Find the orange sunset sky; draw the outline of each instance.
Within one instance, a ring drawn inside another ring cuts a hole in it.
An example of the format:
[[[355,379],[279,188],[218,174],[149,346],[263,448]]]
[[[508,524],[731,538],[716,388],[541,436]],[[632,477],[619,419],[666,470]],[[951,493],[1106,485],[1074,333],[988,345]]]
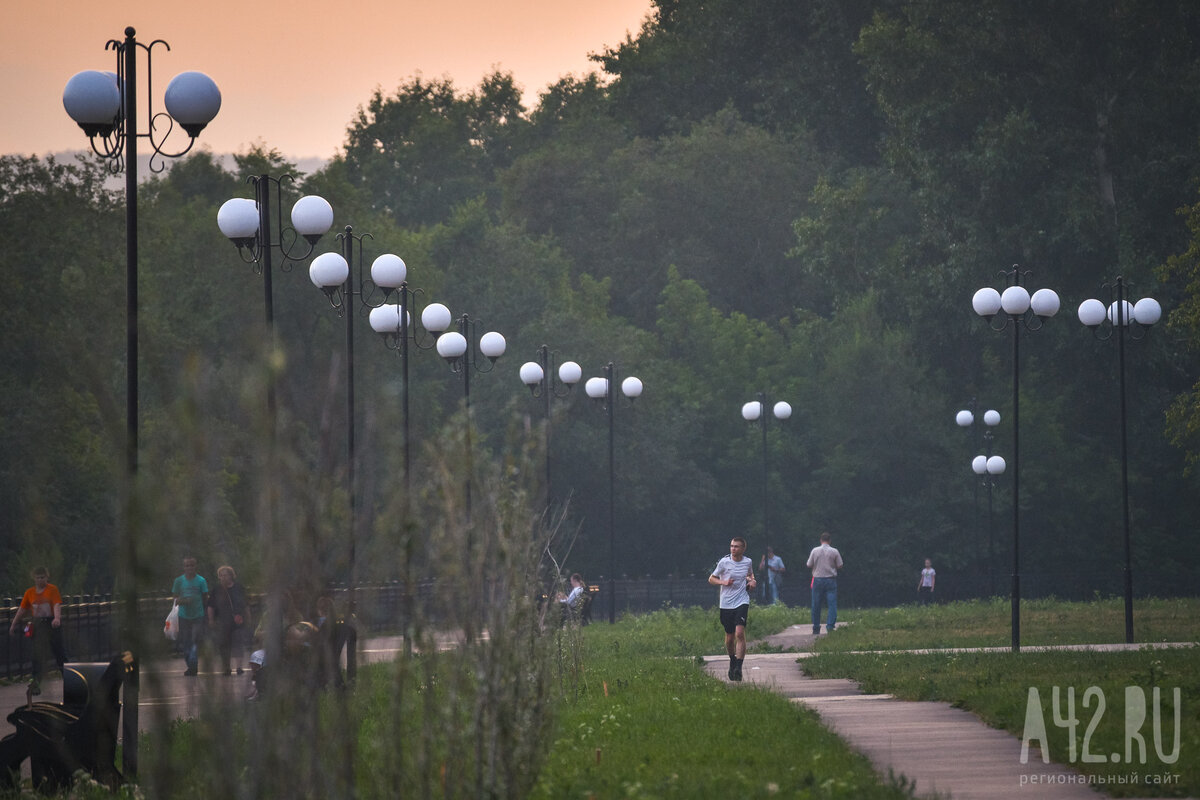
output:
[[[193,3],[138,0],[110,4],[72,0],[5,0],[0,40],[4,79],[4,110],[0,122],[0,154],[39,155],[87,147],[86,138],[62,108],[62,90],[71,75],[86,69],[116,71],[116,53],[104,49],[108,39],[123,39],[125,26],[136,27],[138,42],[164,39],[171,48],[155,47],[153,59],[154,111],[160,111],[167,82],[181,71],[196,70],[208,73],[222,90],[220,114],[200,136],[199,143],[218,153],[237,153],[260,141],[291,158],[329,158],[342,146],[347,125],[377,87],[388,95],[411,76],[451,77],[459,91],[471,90],[495,68],[511,73],[526,92],[526,106],[535,104],[538,92],[565,74],[583,75],[596,68],[587,56],[636,35],[650,9],[650,0],[350,0],[340,2],[221,0]],[[139,61],[141,129],[145,127],[144,61]]]

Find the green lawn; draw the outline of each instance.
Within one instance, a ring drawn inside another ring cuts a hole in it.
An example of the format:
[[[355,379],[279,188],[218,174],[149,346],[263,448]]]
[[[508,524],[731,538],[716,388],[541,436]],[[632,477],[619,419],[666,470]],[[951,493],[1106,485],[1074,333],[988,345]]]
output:
[[[944,701],[976,713],[983,721],[1044,747],[1053,760],[1105,779],[1104,791],[1113,796],[1198,796],[1200,787],[1200,650],[1141,650],[1119,653],[1087,651],[1031,652],[1036,645],[1122,642],[1124,638],[1123,606],[1118,599],[1091,603],[1031,602],[1022,606],[1022,652],[902,654],[900,649],[1008,646],[1010,618],[1008,601],[959,603],[942,606],[868,610],[847,613],[848,625],[817,643],[818,656],[804,661],[803,670],[814,677],[852,678],[868,693],[888,693],[904,699]],[[1135,631],[1140,641],[1196,641],[1200,624],[1200,600],[1141,600],[1135,607]]]

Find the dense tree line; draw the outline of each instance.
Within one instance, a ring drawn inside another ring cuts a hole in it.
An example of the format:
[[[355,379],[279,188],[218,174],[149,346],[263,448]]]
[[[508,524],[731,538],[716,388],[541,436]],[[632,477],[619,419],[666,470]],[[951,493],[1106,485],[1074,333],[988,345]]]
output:
[[[1194,459],[1200,451],[1197,371],[1200,138],[1200,10],[1185,2],[905,2],[901,0],[659,0],[637,35],[595,57],[601,73],[561,79],[528,108],[510,74],[486,75],[474,90],[418,77],[371,96],[348,126],[344,152],[286,192],[323,194],[335,208],[335,227],[317,251],[339,249],[338,230],[366,233],[365,254],[400,253],[421,303],[442,302],[508,337],[508,352],[490,375],[471,376],[474,458],[540,442],[543,412],[516,376],[543,343],[596,376],[607,362],[645,382],[644,397],[614,410],[617,572],[639,575],[702,574],[738,532],[760,553],[765,513],[771,542],[797,570],[821,530],[833,531],[865,598],[903,599],[925,556],[962,592],[987,590],[975,576],[1009,572],[1011,474],[994,492],[996,557],[989,559],[987,521],[969,461],[983,446],[954,424],[954,412],[972,402],[1001,411],[995,452],[1011,455],[1012,332],[995,334],[971,312],[970,296],[1016,264],[1063,297],[1061,314],[1021,340],[1022,543],[1036,592],[1119,592],[1122,523],[1116,342],[1099,342],[1075,320],[1074,308],[1118,277],[1164,304],[1168,322],[1127,348],[1129,461],[1136,586],[1140,592],[1184,591],[1200,560]],[[1,270],[12,295],[3,322],[3,558],[10,587],[34,561],[51,561],[72,590],[110,584],[123,399],[121,198],[105,188],[103,165],[8,157],[0,161]],[[247,176],[295,172],[269,145],[240,155],[232,172],[202,150],[141,189],[143,440],[149,573],[161,586],[184,548],[244,565],[252,580],[266,567],[258,524],[264,386],[272,369],[259,280],[216,229],[215,211],[228,196],[250,196]],[[275,277],[283,464],[294,502],[311,510],[302,540],[327,579],[345,579],[345,326],[305,277],[305,262]],[[387,533],[403,515],[399,362],[357,319],[360,576],[395,578],[401,557]],[[549,496],[575,531],[568,564],[593,579],[608,571],[608,419],[576,391],[554,405]],[[461,446],[463,385],[433,353],[413,349],[410,384],[414,498],[427,491],[428,447]],[[760,390],[796,411],[768,431],[765,493],[761,434],[739,415]]]

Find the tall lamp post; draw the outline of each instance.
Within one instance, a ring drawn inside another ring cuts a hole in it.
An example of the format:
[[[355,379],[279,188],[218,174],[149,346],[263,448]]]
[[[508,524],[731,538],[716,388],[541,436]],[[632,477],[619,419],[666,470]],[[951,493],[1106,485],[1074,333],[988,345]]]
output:
[[[765,392],[758,392],[756,401],[747,402],[742,407],[742,416],[747,422],[756,423],[761,430],[762,452],[762,480],[763,500],[762,505],[763,527],[763,544],[765,549],[769,544],[769,482],[767,435],[768,422],[767,407],[767,396]],[[790,418],[792,411],[791,405],[784,401],[778,401],[772,408],[773,417],[780,421]],[[764,587],[773,582],[769,579]]]
[[[396,287],[402,284],[406,276],[406,267],[402,259],[393,254],[383,254],[376,258],[371,267],[372,280],[365,279],[363,272],[363,243],[371,234],[357,235],[348,224],[337,236],[343,247],[343,253],[328,252],[314,258],[309,269],[310,281],[324,293],[339,316],[344,317],[346,322],[347,378],[347,451],[349,610],[352,619],[357,615],[357,503],[355,431],[355,400],[354,299],[358,297],[360,308],[372,307],[376,277]],[[347,649],[347,677],[352,681],[356,675],[356,653]],[[390,292],[389,288],[384,295],[384,300]]]
[[[163,39],[139,44],[134,27],[126,27],[124,40],[110,39],[104,49],[117,52],[117,73],[86,70],[71,77],[63,92],[64,109],[83,130],[94,152],[109,161],[112,172],[125,171],[126,227],[126,344],[127,354],[125,471],[126,475],[125,522],[121,527],[121,557],[124,617],[123,626],[130,634],[137,629],[137,550],[133,484],[138,464],[138,429],[139,410],[138,379],[138,138],[146,138],[152,147],[150,169],[158,173],[167,167],[164,159],[181,157],[190,150],[199,134],[216,115],[222,100],[217,86],[208,76],[198,72],[183,72],[169,83],[164,96],[165,112],[154,113],[151,65],[155,45],[171,48]],[[126,680],[126,709],[123,726],[123,764],[126,775],[137,775],[138,703],[138,668],[134,661]],[[146,53],[147,123],[145,130],[139,130],[137,58],[139,47]],[[190,138],[184,149],[172,153],[164,149],[176,122]],[[165,123],[165,130],[156,136],[156,123]]]
[[[609,362],[604,369],[604,376],[589,378],[585,385],[587,396],[603,406],[607,413],[608,431],[609,493],[609,612],[610,624],[615,624],[615,482],[614,411],[616,403],[615,367],[613,362]],[[641,396],[644,387],[641,379],[631,376],[624,379],[621,384],[621,393],[631,401]]]
[[[382,256],[372,264],[372,280],[385,294],[385,303],[371,309],[369,320],[372,329],[382,337],[386,346],[399,354],[402,373],[402,423],[403,477],[406,499],[410,488],[410,413],[409,368],[410,346],[415,346],[419,349],[432,349],[434,343],[425,344],[422,332],[411,323],[415,301],[422,291],[408,286],[404,264],[384,261]],[[448,308],[440,304],[431,304],[421,314],[423,329],[436,338],[451,325],[452,318]]]
[[[579,364],[573,361],[563,362],[558,370],[557,384],[553,376],[554,354],[545,343],[537,349],[537,361],[525,362],[521,367],[519,373],[521,380],[530,390],[534,398],[544,398],[545,414],[545,433],[544,437],[546,476],[546,505],[548,509],[552,505],[551,441],[552,400],[556,397],[565,398],[582,378],[582,370]]]
[[[282,217],[282,186],[295,180],[292,175],[278,177],[260,175],[247,178],[255,190],[255,199],[234,198],[225,202],[219,210],[217,220],[219,229],[236,246],[243,261],[252,265],[263,276],[265,318],[271,352],[271,375],[267,390],[267,406],[273,434],[277,414],[275,392],[275,355],[277,347],[274,319],[273,286],[273,253],[278,250],[281,256],[280,270],[290,271],[292,264],[305,260],[312,254],[317,243],[333,224],[333,209],[325,199],[316,195],[301,196],[291,208],[291,227],[284,227]]]
[[[1001,417],[998,411],[991,409],[984,412],[982,419],[985,427],[982,436],[978,434],[976,410],[976,399],[972,398],[969,408],[958,411],[955,418],[956,424],[965,430],[969,429],[973,435],[971,445],[973,450],[979,450],[981,438],[986,451],[984,472],[974,471],[980,475],[986,474],[986,457],[991,456],[994,437],[993,428],[999,424]],[[992,505],[991,482],[975,482],[974,489],[976,524],[979,525],[979,490],[981,486],[988,488],[988,586],[990,595],[995,595],[994,578],[995,553],[994,548],[994,529],[992,515]]]
[[[977,314],[987,320],[992,330],[1001,331],[1011,327],[1013,331],[1013,557],[1011,592],[1011,648],[1016,653],[1020,648],[1020,594],[1019,525],[1020,521],[1019,484],[1019,347],[1022,330],[1034,331],[1041,328],[1045,320],[1055,315],[1059,309],[1060,303],[1057,293],[1050,289],[1040,289],[1031,295],[1021,282],[1030,274],[1014,264],[1011,270],[1001,272],[1005,277],[1006,287],[1002,294],[992,287],[981,288],[973,296],[972,307]]]
[[[991,454],[992,437],[989,430],[984,437],[987,442],[987,454],[977,455],[972,461],[972,469],[975,474],[980,477],[980,485],[987,489],[988,503],[988,527],[989,559],[988,563],[989,595],[994,597],[995,591],[994,581],[995,567],[993,493],[997,476],[1004,473],[1006,466],[1005,460],[1000,456]]]
[[[1125,366],[1125,338],[1141,339],[1148,328],[1158,322],[1161,317],[1161,305],[1154,299],[1146,296],[1133,305],[1127,298],[1127,288],[1122,277],[1118,276],[1112,285],[1106,284],[1102,287],[1110,290],[1112,300],[1107,308],[1097,299],[1086,299],[1077,310],[1080,322],[1091,329],[1096,337],[1103,340],[1115,337],[1118,343],[1118,362],[1120,402],[1121,460],[1122,484],[1124,562],[1123,572],[1126,643],[1134,642],[1129,495],[1128,490],[1127,421]],[[1104,331],[1101,327],[1106,318],[1110,326]]]
[[[477,338],[476,332],[477,322],[464,313],[458,320],[458,331],[448,331],[438,336],[436,343],[437,353],[446,360],[454,373],[462,375],[463,380],[466,422],[466,441],[467,475],[465,487],[467,519],[471,521],[471,485],[473,468],[471,403],[470,398],[471,372],[487,373],[493,370],[496,362],[506,351],[506,339],[498,332],[490,331]],[[443,319],[442,304],[432,304],[424,311],[437,320]],[[487,357],[487,365],[480,365],[479,355]],[[428,330],[430,323],[423,312],[423,320]]]

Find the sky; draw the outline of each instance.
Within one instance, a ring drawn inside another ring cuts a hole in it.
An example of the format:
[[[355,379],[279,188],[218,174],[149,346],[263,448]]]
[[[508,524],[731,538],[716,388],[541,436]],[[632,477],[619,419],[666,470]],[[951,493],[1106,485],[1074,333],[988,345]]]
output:
[[[0,154],[43,155],[88,147],[86,138],[62,107],[62,89],[73,74],[86,69],[116,71],[116,53],[104,48],[109,39],[123,39],[125,26],[134,26],[139,43],[166,41],[153,49],[153,109],[160,112],[167,83],[180,71],[204,71],[217,83],[222,95],[222,109],[197,142],[217,153],[240,153],[260,142],[292,159],[332,157],[344,143],[346,128],[377,88],[387,96],[413,77],[450,78],[461,92],[470,91],[496,69],[512,73],[532,107],[540,90],[568,74],[583,75],[596,69],[588,57],[638,34],[651,0],[344,0],[340,2],[297,0],[282,3],[223,0],[187,4],[172,0],[130,0],[114,5],[78,0],[0,0],[5,7],[0,33],[0,62],[3,66],[5,110],[0,118]],[[141,130],[145,130],[145,59],[139,61]],[[138,147],[144,155],[150,148],[144,139]]]

